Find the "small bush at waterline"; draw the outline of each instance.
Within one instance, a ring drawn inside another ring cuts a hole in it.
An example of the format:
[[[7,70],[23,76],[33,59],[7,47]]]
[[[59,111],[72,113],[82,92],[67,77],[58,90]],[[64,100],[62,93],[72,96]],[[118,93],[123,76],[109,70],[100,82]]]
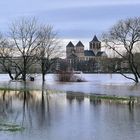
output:
[[[86,80],[83,80],[80,76],[76,75],[74,75],[72,71],[68,72],[65,71],[61,72],[58,74],[58,80],[62,82],[82,82]]]

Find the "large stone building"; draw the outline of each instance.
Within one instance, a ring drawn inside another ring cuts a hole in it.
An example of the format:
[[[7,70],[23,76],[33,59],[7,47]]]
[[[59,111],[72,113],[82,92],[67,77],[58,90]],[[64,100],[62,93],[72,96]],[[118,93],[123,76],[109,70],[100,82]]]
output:
[[[101,42],[96,38],[98,37],[94,36],[93,41],[92,39],[89,43],[89,50],[85,50],[85,47],[81,41],[79,41],[74,47],[74,44],[70,41],[66,47],[66,56],[67,60],[76,59],[76,57],[79,61],[84,60],[97,59],[95,58],[107,57],[107,54],[103,51],[101,51]]]
[[[106,58],[107,58],[107,54],[103,51],[101,51],[101,43],[97,38],[95,35],[94,37],[89,43],[89,49],[87,50],[85,50],[85,47],[81,41],[80,41],[75,45],[70,41],[66,47],[66,57],[68,64],[69,62],[69,67],[75,70],[82,70],[78,68],[79,63],[80,63],[80,67],[89,67],[89,65],[91,65],[90,68],[89,69],[91,70],[84,70],[87,71],[93,71],[93,69],[96,71],[100,69],[100,70],[102,69],[101,66],[101,61]],[[92,63],[89,64],[89,60],[91,62],[92,60]],[[93,62],[94,64],[94,66],[92,66]]]

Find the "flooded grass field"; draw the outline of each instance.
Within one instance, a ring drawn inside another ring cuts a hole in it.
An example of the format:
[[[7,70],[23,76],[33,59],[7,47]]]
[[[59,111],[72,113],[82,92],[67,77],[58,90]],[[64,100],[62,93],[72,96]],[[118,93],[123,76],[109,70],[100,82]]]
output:
[[[7,75],[2,75],[3,79],[0,83],[0,135],[1,135],[0,139],[5,140],[39,140],[37,139],[46,140],[95,140],[132,140],[139,140],[140,128],[140,94],[139,85],[135,85],[130,81],[125,79],[119,75],[97,75],[92,74],[88,75],[83,75],[87,82],[73,83],[61,83],[54,80],[54,75],[50,75],[46,76],[46,81],[43,87],[39,77],[36,78],[35,82],[28,81],[26,84],[26,90],[25,88],[25,84],[21,82],[9,82]],[[6,130],[3,126],[5,124],[10,124],[9,128],[13,125],[18,126],[18,128],[25,128],[17,131],[10,131]]]

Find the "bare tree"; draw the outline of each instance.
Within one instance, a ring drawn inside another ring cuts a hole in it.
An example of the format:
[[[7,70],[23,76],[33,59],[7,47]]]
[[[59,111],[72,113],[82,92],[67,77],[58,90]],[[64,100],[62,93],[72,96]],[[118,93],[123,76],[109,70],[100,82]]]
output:
[[[112,49],[119,57],[123,58],[123,60],[127,60],[131,72],[134,76],[135,77],[131,77],[121,72],[121,74],[125,77],[134,81],[137,83],[139,82],[140,75],[138,71],[138,62],[137,64],[134,58],[135,52],[136,54],[136,49],[137,45],[140,41],[140,17],[135,17],[137,18],[131,18],[124,20],[119,21],[118,23],[111,28],[108,32],[103,35],[103,40],[108,48]]]
[[[37,22],[35,18],[30,19],[24,18],[21,19],[16,21],[12,23],[11,27],[10,28],[10,38],[13,42],[12,43],[14,44],[17,53],[15,55],[19,56],[20,62],[18,65],[18,66],[20,70],[22,75],[22,79],[25,81],[26,81],[27,75],[31,66],[35,63],[35,59],[36,51],[37,47],[40,45],[38,32],[39,26],[38,28]]]
[[[16,64],[13,58],[14,56],[14,48],[13,46],[8,39],[5,39],[2,34],[1,32],[0,37],[0,63],[2,72],[5,72],[9,74],[9,76],[12,80],[16,79],[19,75],[20,73],[17,72],[18,67],[15,67]]]
[[[40,30],[38,34],[39,34],[40,41],[40,45],[37,52],[38,52],[38,61],[39,59],[38,63],[40,64],[41,68],[42,77],[42,81],[45,81],[45,75],[50,68],[54,62],[56,62],[57,59],[53,59],[56,58],[59,56],[62,56],[63,55],[61,50],[61,46],[59,44],[60,42],[58,38],[57,39],[57,34],[53,29],[53,27],[48,25],[49,26],[41,26]]]

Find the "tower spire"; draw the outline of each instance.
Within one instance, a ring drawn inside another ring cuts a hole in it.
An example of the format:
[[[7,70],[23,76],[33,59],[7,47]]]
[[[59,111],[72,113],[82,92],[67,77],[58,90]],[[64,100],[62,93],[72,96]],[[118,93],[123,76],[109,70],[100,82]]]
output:
[[[89,42],[90,50],[92,50],[95,54],[95,55],[99,52],[101,51],[101,43],[96,36],[97,35],[95,35],[92,40],[92,41]]]

